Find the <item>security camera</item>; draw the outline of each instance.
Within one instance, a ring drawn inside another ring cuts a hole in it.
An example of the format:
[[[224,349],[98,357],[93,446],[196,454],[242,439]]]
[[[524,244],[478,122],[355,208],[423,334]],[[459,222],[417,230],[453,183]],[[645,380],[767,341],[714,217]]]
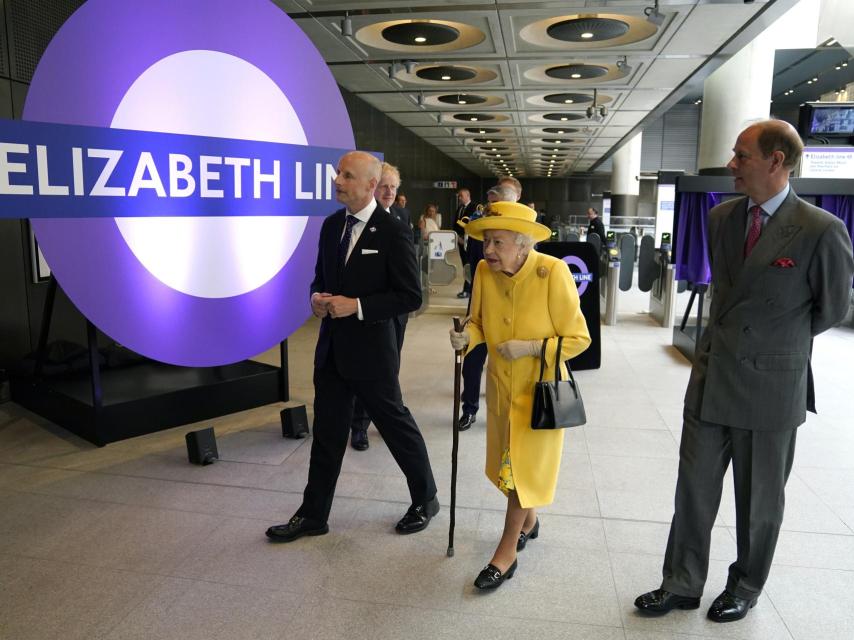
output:
[[[592,119],[594,117],[595,113],[595,108],[592,106],[588,106],[586,109],[586,115],[588,119]]]
[[[608,113],[608,109],[605,105],[601,105],[599,108],[599,114],[602,118],[606,117]]]

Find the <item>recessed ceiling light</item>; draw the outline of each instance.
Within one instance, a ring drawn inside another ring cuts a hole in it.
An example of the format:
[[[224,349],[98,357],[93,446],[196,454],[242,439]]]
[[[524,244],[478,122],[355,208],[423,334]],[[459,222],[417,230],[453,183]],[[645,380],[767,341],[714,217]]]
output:
[[[568,104],[572,104],[574,101],[571,99],[567,99],[563,101],[565,102],[563,103]]]
[[[478,120],[478,118],[476,117],[472,117],[471,116],[470,121],[474,121],[473,122]]]
[[[562,121],[566,121],[569,119],[566,117],[561,117],[560,120]]]
[[[848,62],[846,61],[847,62],[843,62],[841,66],[843,67],[847,67],[848,66]]]
[[[558,130],[557,132],[558,134],[562,134],[566,132],[563,130]]]
[[[416,36],[413,40],[417,43],[425,43],[427,40],[427,38],[423,36]]]
[[[842,66],[841,65],[837,65],[836,67],[835,65],[835,70],[841,70]]]
[[[497,151],[498,149],[494,147],[490,149],[492,150],[490,151]]]
[[[484,130],[480,130],[479,132],[480,134],[484,134],[487,132]]]
[[[595,35],[591,32],[585,32],[581,34],[581,38],[588,39],[595,37],[593,36]]]
[[[492,142],[492,140],[486,140],[486,144],[491,144]]]
[[[555,158],[558,156],[554,154],[550,157]]]
[[[812,84],[813,82],[813,80],[809,80],[808,79],[807,84]]]
[[[451,76],[449,75],[443,75],[442,77],[441,75],[441,80],[447,81],[451,80]]]
[[[458,100],[458,104],[463,105],[467,104],[468,103],[464,100]]]
[[[581,78],[581,74],[577,73],[572,73],[570,77],[573,79],[577,79]]]

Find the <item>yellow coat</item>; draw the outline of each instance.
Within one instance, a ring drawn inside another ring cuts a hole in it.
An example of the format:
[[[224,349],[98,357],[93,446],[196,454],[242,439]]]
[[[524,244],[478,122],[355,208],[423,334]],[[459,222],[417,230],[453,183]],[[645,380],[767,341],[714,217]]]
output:
[[[485,261],[479,262],[474,279],[469,330],[471,338],[468,350],[485,341],[488,351],[486,390],[487,426],[486,475],[497,487],[502,453],[509,447],[513,478],[522,508],[541,506],[552,502],[559,472],[564,430],[534,430],[530,427],[534,385],[539,377],[539,357],[524,356],[512,361],[503,358],[496,349],[497,345],[510,339],[549,339],[546,356],[547,366],[544,379],[553,379],[558,336],[564,336],[561,362],[579,354],[590,345],[590,337],[580,306],[576,285],[567,265],[561,260],[532,250],[521,269],[513,276],[491,271]],[[565,368],[561,363],[563,379],[567,379]]]

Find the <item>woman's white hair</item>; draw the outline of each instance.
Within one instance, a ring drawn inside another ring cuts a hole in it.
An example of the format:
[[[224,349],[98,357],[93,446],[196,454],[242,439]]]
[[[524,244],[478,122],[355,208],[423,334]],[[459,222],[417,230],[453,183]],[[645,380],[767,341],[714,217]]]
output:
[[[529,249],[533,247],[534,243],[533,237],[527,234],[516,232],[515,235],[515,243],[523,248]]]

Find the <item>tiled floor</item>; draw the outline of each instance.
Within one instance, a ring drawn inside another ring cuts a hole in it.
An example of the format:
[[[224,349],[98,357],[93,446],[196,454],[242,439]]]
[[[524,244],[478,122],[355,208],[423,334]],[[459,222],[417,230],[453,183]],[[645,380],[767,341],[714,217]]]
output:
[[[814,358],[820,412],[800,431],[795,468],[789,485],[786,517],[770,579],[759,604],[743,622],[719,626],[704,619],[705,608],[722,587],[735,551],[732,491],[726,490],[713,540],[710,580],[702,608],[651,620],[637,615],[631,603],[637,594],[657,586],[671,512],[677,463],[681,402],[690,367],[669,344],[671,331],[653,326],[638,294],[626,298],[617,327],[603,327],[603,368],[578,373],[590,417],[586,427],[568,431],[556,502],[541,512],[542,535],[521,555],[517,575],[494,594],[478,594],[470,583],[490,556],[501,529],[504,499],[482,475],[484,444],[483,421],[461,436],[455,557],[446,557],[452,408],[452,352],[446,341],[449,316],[429,312],[409,322],[401,376],[405,399],[425,434],[444,507],[425,533],[401,538],[392,529],[408,502],[405,482],[373,428],[368,452],[347,452],[327,535],[281,546],[268,544],[263,533],[268,525],[288,519],[299,503],[306,475],[310,442],[281,439],[276,405],[214,420],[222,460],[207,468],[188,465],[182,436],[196,424],[97,449],[10,403],[0,405],[0,636],[3,640],[90,639],[217,639],[566,638],[582,640],[699,640],[703,638],[842,640],[854,639],[854,431],[851,427],[854,328],[839,328],[816,340]],[[318,325],[310,320],[290,341],[292,400],[311,405],[311,362]],[[436,301],[453,307],[456,287],[437,290]]]

